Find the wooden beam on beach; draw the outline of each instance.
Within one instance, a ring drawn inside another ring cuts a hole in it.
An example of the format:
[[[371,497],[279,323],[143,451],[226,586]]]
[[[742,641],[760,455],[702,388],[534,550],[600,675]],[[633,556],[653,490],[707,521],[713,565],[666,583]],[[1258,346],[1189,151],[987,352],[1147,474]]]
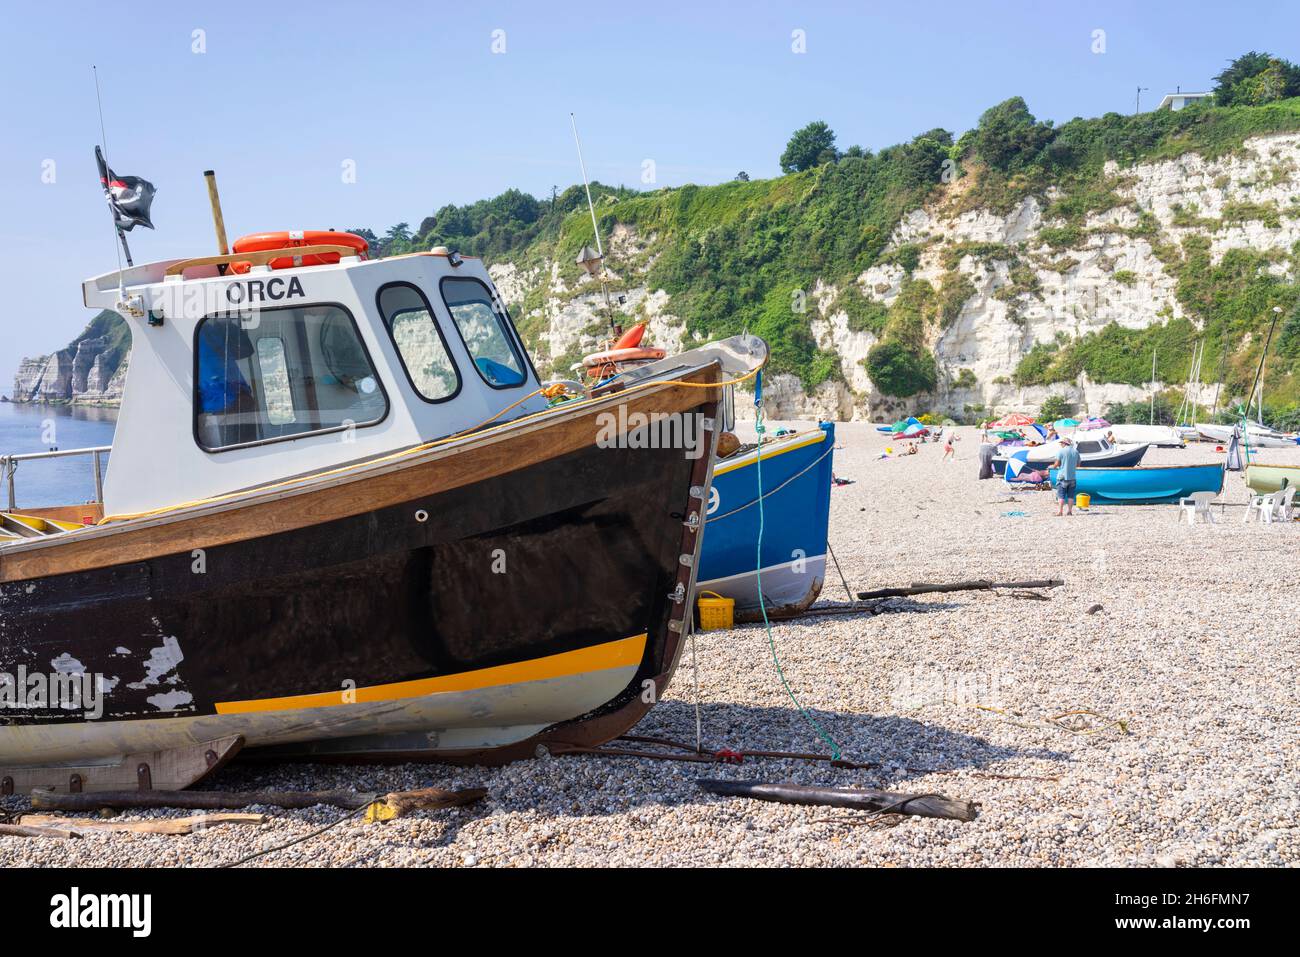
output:
[[[129,791],[86,793],[58,793],[35,791],[31,795],[33,809],[85,811],[102,808],[141,809],[170,808],[212,810],[263,805],[294,809],[323,805],[349,809],[359,809],[375,803],[382,803],[400,811],[394,817],[410,810],[457,806],[474,802],[486,795],[486,789],[476,788],[453,791],[431,788],[406,792],[360,792],[344,789],[313,791],[259,791],[237,792],[207,791]]]
[[[125,821],[110,819],[69,818],[44,814],[23,814],[20,826],[44,831],[52,829],[70,832],[67,836],[84,836],[96,833],[126,833],[168,835],[186,835],[222,824],[260,824],[266,821],[266,815],[245,813],[209,813],[180,818],[169,818],[141,821]]]
[[[741,797],[787,804],[828,806],[877,812],[952,819],[968,822],[974,820],[977,814],[976,805],[971,802],[955,800],[933,794],[908,794],[861,788],[820,788],[788,783],[699,779],[696,784],[707,792],[723,796]]]
[[[943,584],[939,583],[914,583],[907,587],[888,588],[858,593],[858,600],[868,600],[895,597],[902,597],[921,594],[951,592],[970,590],[1049,588],[1065,585],[1064,580],[1054,579],[1044,579],[1010,582],[995,582],[987,580],[967,581]]]

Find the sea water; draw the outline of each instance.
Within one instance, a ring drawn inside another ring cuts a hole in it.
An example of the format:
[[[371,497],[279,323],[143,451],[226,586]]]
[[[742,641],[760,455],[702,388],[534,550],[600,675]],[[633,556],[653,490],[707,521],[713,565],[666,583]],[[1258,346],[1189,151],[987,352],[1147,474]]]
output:
[[[0,455],[106,446],[112,445],[117,410],[92,407],[35,405],[0,402]],[[95,487],[91,455],[19,463],[15,483],[17,505],[21,508],[84,503],[95,499]],[[0,475],[0,508],[8,508],[8,485]],[[101,455],[101,467],[106,469],[109,455]]]

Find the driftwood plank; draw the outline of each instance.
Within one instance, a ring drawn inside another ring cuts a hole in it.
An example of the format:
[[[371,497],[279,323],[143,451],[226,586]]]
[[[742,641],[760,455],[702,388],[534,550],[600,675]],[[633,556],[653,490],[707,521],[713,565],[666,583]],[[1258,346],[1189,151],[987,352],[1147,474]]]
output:
[[[267,805],[285,808],[303,808],[322,805],[356,809],[377,800],[380,795],[349,790],[325,790],[321,791],[261,791],[239,792],[204,791],[124,791],[89,793],[55,793],[36,791],[31,794],[32,807],[41,810],[64,810],[79,811],[96,810],[103,807],[134,809],[176,808],[209,810],[246,807],[252,805]]]
[[[1061,586],[1065,584],[1064,580],[1052,579],[1046,579],[999,583],[987,580],[976,580],[944,584],[924,583],[915,583],[907,587],[888,588],[858,593],[858,599],[865,600],[933,593],[974,590],[1045,588]]]
[[[266,820],[266,815],[243,813],[217,813],[191,816],[182,818],[144,821],[121,821],[110,819],[64,818],[56,815],[26,814],[22,816],[22,826],[63,829],[74,832],[79,836],[91,833],[136,833],[180,836],[222,824],[260,824]]]
[[[44,837],[66,839],[79,838],[80,834],[72,830],[64,828],[44,827],[31,826],[18,824],[0,824],[0,836],[23,837]]]
[[[32,807],[39,810],[85,811],[107,807],[129,809],[177,808],[210,810],[265,805],[293,809],[324,805],[350,809],[358,809],[379,802],[393,809],[389,817],[396,817],[414,810],[455,806],[471,803],[486,795],[486,789],[475,788],[453,791],[435,788],[414,791],[383,793],[346,790],[221,792],[217,791],[174,792],[142,791],[101,792],[92,794],[32,792]]]
[[[908,794],[861,788],[822,788],[786,783],[700,779],[696,782],[703,790],[722,796],[741,797],[781,803],[826,806],[971,821],[976,817],[977,811],[973,803],[930,794]]]

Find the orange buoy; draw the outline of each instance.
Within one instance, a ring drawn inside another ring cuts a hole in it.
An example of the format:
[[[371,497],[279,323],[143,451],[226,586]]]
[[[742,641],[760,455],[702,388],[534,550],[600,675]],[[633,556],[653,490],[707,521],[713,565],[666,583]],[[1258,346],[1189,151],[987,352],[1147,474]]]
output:
[[[362,237],[352,233],[328,230],[293,230],[289,231],[256,233],[239,238],[231,245],[232,252],[241,253],[321,245],[345,246],[355,251],[357,255],[364,257],[368,250],[368,242]],[[279,269],[339,263],[340,256],[337,252],[302,256],[289,255],[271,260],[269,264],[272,269]],[[249,271],[251,264],[247,262],[235,262],[230,264],[230,271],[241,274]]]
[[[640,346],[647,328],[647,322],[640,322],[622,334],[615,342],[611,348],[616,350],[618,349],[633,348]]]

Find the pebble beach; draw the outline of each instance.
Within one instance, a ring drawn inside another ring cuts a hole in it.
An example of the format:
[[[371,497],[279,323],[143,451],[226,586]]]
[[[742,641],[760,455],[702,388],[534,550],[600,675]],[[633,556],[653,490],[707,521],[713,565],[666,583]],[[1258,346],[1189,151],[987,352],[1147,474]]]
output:
[[[816,762],[748,758],[741,764],[703,764],[629,757],[550,756],[496,768],[234,764],[200,786],[217,790],[353,788],[362,791],[483,787],[488,796],[478,804],[371,824],[332,807],[291,810],[260,806],[265,823],[223,825],[184,836],[105,834],[70,840],[0,837],[1,866],[217,866],[329,829],[243,866],[350,867],[395,866],[1294,866],[1300,863],[1300,591],[1297,587],[1300,523],[1243,524],[1247,493],[1241,474],[1229,473],[1215,524],[1186,525],[1175,506],[1099,506],[1057,518],[1054,495],[977,479],[978,430],[959,427],[955,460],[944,462],[942,444],[920,444],[917,455],[881,457],[904,446],[861,422],[837,426],[836,475],[851,482],[833,489],[829,540],[852,592],[928,581],[1064,579],[1065,585],[1036,593],[967,591],[885,600],[869,611],[776,622],[701,633],[687,649],[668,695],[632,733],[694,744],[698,716],[706,749],[831,752],[872,767],[850,770]],[[706,796],[695,783],[702,776],[936,794],[979,803],[972,823]],[[1143,465],[1220,462],[1212,445],[1192,444],[1184,449],[1152,449]],[[849,595],[832,565],[817,606],[845,605]],[[1299,449],[1261,451],[1261,462],[1300,465]],[[129,820],[191,815],[190,811],[125,812]],[[804,712],[797,708],[773,664],[773,653]],[[24,798],[5,798],[8,811],[24,810]]]

